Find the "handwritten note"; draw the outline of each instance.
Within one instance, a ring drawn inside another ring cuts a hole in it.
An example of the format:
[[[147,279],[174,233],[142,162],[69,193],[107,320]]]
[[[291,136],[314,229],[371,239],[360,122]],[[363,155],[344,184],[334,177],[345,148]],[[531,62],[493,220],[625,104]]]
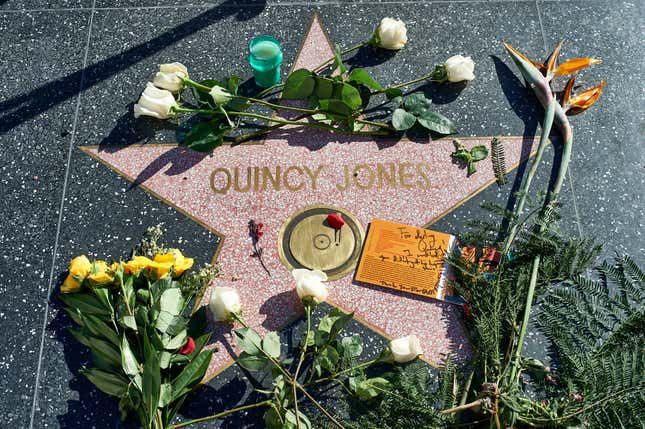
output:
[[[356,280],[367,283],[433,298],[443,299],[449,291],[446,282],[447,269],[446,256],[452,249],[456,238],[449,234],[427,230],[422,228],[387,221],[375,218],[371,223],[356,275]]]

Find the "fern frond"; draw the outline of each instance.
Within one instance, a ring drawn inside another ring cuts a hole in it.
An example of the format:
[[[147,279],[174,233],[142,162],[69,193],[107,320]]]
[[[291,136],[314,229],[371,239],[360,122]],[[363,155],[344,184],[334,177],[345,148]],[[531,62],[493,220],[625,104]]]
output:
[[[506,174],[507,170],[506,165],[504,145],[502,141],[496,137],[491,141],[491,158],[494,172],[497,183],[501,186],[507,184],[507,179]]]

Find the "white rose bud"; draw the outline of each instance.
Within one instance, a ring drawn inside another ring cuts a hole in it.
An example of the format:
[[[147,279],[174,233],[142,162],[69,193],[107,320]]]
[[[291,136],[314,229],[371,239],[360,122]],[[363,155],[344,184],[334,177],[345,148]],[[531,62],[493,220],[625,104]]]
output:
[[[301,300],[310,297],[317,304],[326,300],[328,295],[328,289],[326,285],[321,282],[327,281],[327,275],[323,272],[319,270],[295,269],[291,272],[296,282],[296,291]]]
[[[210,94],[216,104],[221,105],[225,104],[232,98],[232,94],[228,91],[220,86],[217,85],[211,88]]]
[[[135,118],[142,116],[151,116],[160,119],[166,119],[173,115],[172,108],[177,105],[176,101],[173,95],[170,91],[156,88],[152,83],[148,82],[146,88],[138,101],[134,106],[134,114]]]
[[[188,71],[185,65],[178,62],[163,64],[160,65],[160,71],[156,73],[152,83],[157,87],[168,90],[172,92],[177,92],[183,89],[184,85],[182,78],[188,78]]]
[[[405,23],[398,19],[397,19],[387,17],[382,19],[373,36],[374,43],[379,47],[390,50],[400,50],[405,46],[408,40],[407,37],[407,31]]]
[[[408,362],[414,360],[418,355],[423,354],[419,339],[414,335],[409,335],[409,336],[391,340],[389,347],[395,362],[400,363]]]
[[[209,306],[215,321],[227,321],[233,313],[238,314],[241,309],[240,297],[236,289],[229,287],[217,287],[212,290],[209,302]]]
[[[444,64],[447,74],[447,79],[451,82],[471,81],[475,78],[474,71],[474,61],[469,57],[464,57],[461,55],[456,55],[449,58]]]

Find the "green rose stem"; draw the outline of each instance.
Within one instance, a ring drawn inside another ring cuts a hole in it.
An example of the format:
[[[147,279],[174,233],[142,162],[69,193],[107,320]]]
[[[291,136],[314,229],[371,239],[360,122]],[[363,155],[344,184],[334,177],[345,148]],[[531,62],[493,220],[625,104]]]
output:
[[[300,122],[293,120],[289,120],[281,118],[275,118],[263,115],[248,112],[228,111],[228,115],[233,116],[249,117],[266,120],[266,121],[286,125],[292,125],[305,126],[322,129],[335,133],[355,135],[374,136],[385,136],[390,134],[384,131],[360,131],[344,130],[327,125],[318,123]],[[199,109],[192,109],[177,107],[173,107],[174,112],[196,113],[213,114],[218,112],[217,110]],[[368,124],[377,124],[370,121],[355,119],[355,121]]]
[[[298,377],[304,358],[306,354],[308,343],[311,330],[311,305],[305,305],[306,319],[306,333],[304,337],[305,339],[293,379],[292,387],[294,407],[296,418],[296,423],[297,429],[300,429],[300,421],[298,409],[297,391]]]
[[[306,391],[303,386],[298,383],[294,381],[296,385],[307,398],[327,417],[334,425],[340,429],[345,429],[343,425],[335,419],[333,415],[326,410],[321,404]],[[298,420],[297,414],[296,419]]]
[[[310,382],[303,385],[305,387],[330,381],[334,380],[340,376],[350,372],[354,370],[364,368],[369,366],[379,361],[379,357],[375,359],[371,360],[347,369],[341,371],[326,377],[314,380]]]
[[[220,413],[205,417],[195,419],[184,422],[170,426],[169,429],[177,429],[188,426],[194,424],[216,419],[217,419],[233,414],[237,412],[265,406],[270,406],[272,402],[271,400],[267,400],[256,403],[242,406],[231,409]]]

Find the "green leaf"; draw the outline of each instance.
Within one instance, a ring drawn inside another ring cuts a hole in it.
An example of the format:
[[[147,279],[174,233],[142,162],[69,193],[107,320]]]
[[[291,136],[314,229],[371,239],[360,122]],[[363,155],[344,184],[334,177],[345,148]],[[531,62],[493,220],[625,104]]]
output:
[[[101,338],[105,338],[113,344],[118,347],[120,346],[121,342],[118,337],[113,328],[109,326],[99,318],[95,316],[88,314],[89,315],[82,316],[83,324],[93,335]]]
[[[335,70],[340,67],[340,71],[341,75],[346,73],[347,69],[343,62],[342,57],[342,51],[339,45],[337,43],[334,48],[334,61],[333,70]]]
[[[83,326],[82,314],[77,310],[79,309],[68,307],[64,307],[65,312],[66,312],[75,323],[80,326]]]
[[[359,383],[356,388],[356,393],[359,397],[361,399],[365,400],[372,399],[376,397],[389,387],[389,381],[385,379],[380,377],[375,378],[367,379]]]
[[[108,288],[91,288],[94,294],[100,301],[106,309],[108,309],[111,314],[114,314],[113,296],[112,295]]]
[[[472,148],[470,151],[472,158],[473,161],[480,161],[484,159],[488,156],[488,151],[487,147],[483,145],[479,145]]]
[[[171,403],[172,401],[172,387],[170,383],[164,383],[160,385],[160,393],[159,398],[158,407],[164,407]]]
[[[174,316],[179,315],[183,307],[184,302],[182,294],[180,288],[169,288],[162,293],[160,300],[160,311],[164,311],[169,313]]]
[[[85,335],[86,330],[84,329],[78,329],[68,328],[68,332],[74,337],[76,341],[88,347],[90,347],[89,336]]]
[[[111,396],[120,397],[126,394],[128,390],[129,380],[115,373],[93,368],[80,371],[84,376],[98,388],[105,393]]]
[[[280,338],[276,332],[268,332],[262,341],[262,347],[265,352],[270,356],[274,358],[279,358],[281,353],[281,349]]]
[[[370,87],[375,90],[379,91],[383,90],[383,87],[375,81],[371,75],[365,69],[361,68],[356,68],[349,74],[350,79],[358,83],[366,85]]]
[[[404,105],[407,111],[413,114],[418,117],[423,117],[429,110],[432,103],[431,100],[427,99],[422,92],[417,92],[404,97]]]
[[[284,88],[281,99],[286,100],[293,100],[306,98],[313,94],[316,82],[313,77],[314,75],[311,71],[304,69],[299,69],[290,74],[285,82]]]
[[[136,331],[138,330],[135,316],[134,316],[125,315],[121,317],[119,321],[121,325],[125,327],[133,330]]]
[[[120,351],[115,348],[112,344],[94,337],[89,337],[89,347],[100,357],[112,366],[112,367],[117,368],[121,368],[121,356]]]
[[[336,337],[353,318],[353,313],[346,314],[339,310],[339,309],[335,307],[324,317],[319,324],[318,330],[329,334],[328,341],[333,341]]]
[[[188,335],[194,338],[201,336],[206,330],[208,325],[208,321],[207,310],[208,306],[201,306],[198,310],[193,312],[190,316],[190,318],[187,324]]]
[[[191,86],[191,91],[199,106],[205,108],[215,109],[216,106],[212,98],[209,94],[209,92],[203,91]],[[216,86],[226,87],[226,83],[213,79],[203,80],[204,81],[199,82],[200,84],[209,88]]]
[[[179,398],[182,395],[186,393],[202,380],[211,360],[213,351],[211,350],[206,350],[195,357],[181,372],[172,382],[172,402]]]
[[[392,100],[398,97],[402,97],[403,93],[401,89],[397,88],[388,88],[385,90],[385,94],[388,100]]]
[[[353,358],[361,355],[363,350],[362,338],[358,335],[354,335],[350,337],[346,337],[342,338],[341,343],[344,355],[348,358]]]
[[[267,429],[281,429],[283,420],[279,413],[275,407],[276,406],[271,406],[265,414],[264,419],[265,425]]]
[[[134,354],[131,349],[128,341],[126,336],[124,334],[121,346],[121,354],[122,366],[123,370],[127,375],[132,376],[139,374],[139,364]]]
[[[269,361],[265,356],[261,355],[251,355],[246,352],[242,352],[238,358],[237,363],[242,367],[250,371],[256,372],[264,370],[269,362]]]
[[[292,425],[297,425],[297,420],[299,420],[301,429],[311,429],[311,423],[305,414],[298,410],[298,418],[296,418],[295,412],[289,409],[285,414],[285,421]]]
[[[145,411],[149,421],[153,421],[159,403],[161,380],[159,360],[158,356],[156,352],[152,352],[147,355],[144,365],[142,381],[142,385],[143,401],[146,406]]]
[[[319,76],[315,76],[316,85],[315,92],[316,96],[320,99],[327,99],[332,97],[333,89],[333,81],[327,78]]]
[[[415,116],[407,112],[404,109],[398,108],[392,113],[392,123],[395,129],[400,131],[409,129],[416,123],[417,119]]]
[[[168,340],[164,340],[164,348],[168,350],[174,350],[180,348],[184,343],[187,337],[187,332],[185,329],[175,336],[171,338],[168,338]]]
[[[207,152],[223,144],[223,138],[226,132],[230,131],[230,127],[224,125],[217,120],[216,121],[200,122],[189,130],[183,139],[183,143],[188,147],[198,152]]]
[[[331,373],[334,372],[339,360],[339,356],[336,349],[330,345],[326,345],[319,353],[316,358],[320,362],[321,367],[327,370]]]
[[[251,355],[257,355],[261,353],[261,346],[262,342],[261,338],[258,333],[251,328],[242,328],[237,330],[233,331],[236,341],[242,350],[246,352]]]
[[[164,350],[164,351],[161,352],[159,362],[160,360],[160,368],[165,369],[167,369],[173,356],[170,352]],[[184,356],[182,355],[177,355],[180,356]]]
[[[419,123],[427,129],[441,134],[451,134],[456,132],[453,122],[444,116],[434,112],[427,111],[417,118]]]
[[[91,314],[101,316],[110,316],[111,312],[95,295],[88,293],[75,293],[73,294],[63,294],[59,295],[60,298],[66,306],[80,310],[84,314]]]
[[[343,119],[352,115],[352,111],[350,107],[344,102],[340,100],[334,99],[330,99],[328,100],[320,100],[320,106],[321,110],[342,116],[342,118],[337,118],[332,115],[332,119],[336,120]]]
[[[357,111],[361,109],[362,105],[362,99],[358,90],[353,86],[349,84],[345,83],[342,88],[341,93],[341,98],[344,103],[353,111]]]

